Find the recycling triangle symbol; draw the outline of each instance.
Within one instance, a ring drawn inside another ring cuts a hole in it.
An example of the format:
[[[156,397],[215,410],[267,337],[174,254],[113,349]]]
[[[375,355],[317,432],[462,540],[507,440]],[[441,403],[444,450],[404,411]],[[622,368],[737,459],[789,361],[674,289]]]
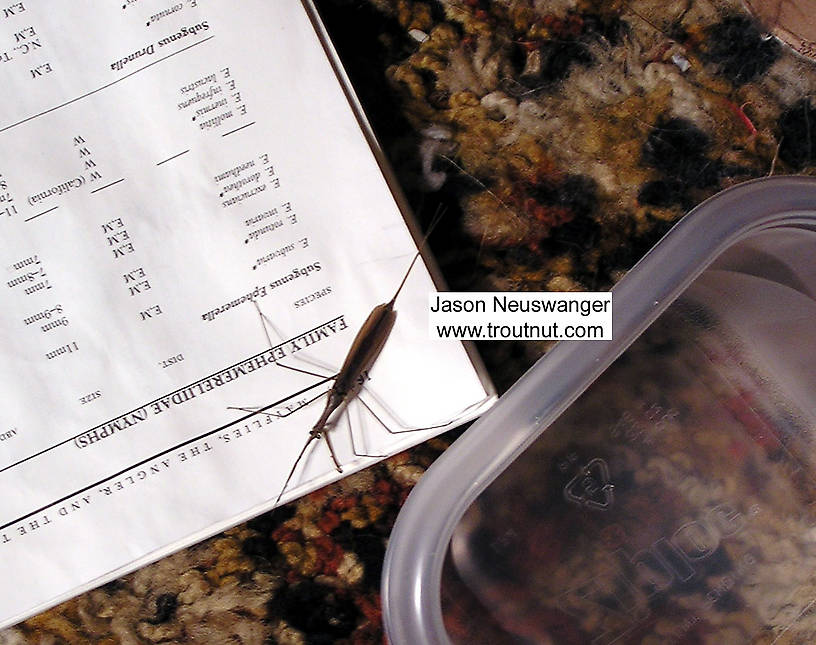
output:
[[[610,481],[609,468],[605,461],[599,458],[595,458],[588,462],[566,486],[564,490],[564,494],[567,501],[596,510],[606,510],[611,506],[614,500],[614,486]]]

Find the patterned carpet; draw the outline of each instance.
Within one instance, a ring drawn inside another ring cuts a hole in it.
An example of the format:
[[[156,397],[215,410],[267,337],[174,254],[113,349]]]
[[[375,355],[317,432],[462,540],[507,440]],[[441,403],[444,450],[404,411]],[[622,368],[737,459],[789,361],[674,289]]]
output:
[[[607,290],[690,208],[728,185],[771,174],[816,172],[816,67],[763,36],[737,0],[320,0],[319,5],[353,81],[410,200],[424,225],[442,208],[446,214],[430,242],[452,290]],[[378,587],[384,552],[395,516],[414,483],[454,437],[450,434],[170,557],[0,633],[0,644],[117,643],[285,644],[374,643],[383,641]],[[546,343],[495,343],[479,346],[500,391],[506,388],[547,349]]]

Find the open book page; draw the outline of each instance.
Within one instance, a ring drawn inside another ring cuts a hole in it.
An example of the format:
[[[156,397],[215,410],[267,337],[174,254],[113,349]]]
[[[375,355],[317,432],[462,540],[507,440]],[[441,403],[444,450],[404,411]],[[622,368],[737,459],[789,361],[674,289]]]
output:
[[[81,590],[271,507],[282,491],[283,502],[338,478],[324,439],[312,443],[285,488],[284,483],[325,403],[325,393],[369,311],[392,297],[417,249],[303,5],[297,0],[220,2],[123,0],[118,3],[23,1],[0,6],[0,241],[2,360],[0,364],[0,624],[9,624]],[[391,455],[445,428],[390,434],[376,418],[395,431],[441,426],[472,417],[492,400],[461,344],[429,341],[425,316],[431,279],[420,261],[396,301],[396,324],[361,393],[366,406],[356,400],[328,428],[344,475],[375,461],[354,454]],[[265,331],[254,302],[272,323]],[[246,410],[260,406],[272,413],[252,415]]]

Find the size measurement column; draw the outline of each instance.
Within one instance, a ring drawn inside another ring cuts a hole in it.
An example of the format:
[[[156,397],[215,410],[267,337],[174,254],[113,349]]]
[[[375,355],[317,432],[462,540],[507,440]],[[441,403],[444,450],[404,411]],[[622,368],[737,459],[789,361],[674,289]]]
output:
[[[314,420],[299,405],[319,398],[331,379],[280,367],[318,357],[325,365],[341,365],[356,332],[374,306],[392,296],[417,248],[301,0],[180,0],[174,3],[23,0],[0,5],[0,283],[4,305],[0,310],[0,398],[0,562],[0,627],[88,584],[271,506]],[[486,394],[461,346],[428,347],[426,336],[415,334],[432,282],[419,262],[400,293],[399,320],[378,362],[378,389],[408,427],[427,427],[452,418],[482,401]],[[390,434],[373,421],[357,425],[371,454],[395,453],[431,433]],[[319,450],[303,461],[290,490],[301,494],[340,476]],[[363,465],[346,435],[337,434],[335,447],[349,473]],[[286,417],[251,415],[260,407],[293,412]],[[419,407],[426,418],[410,418]]]

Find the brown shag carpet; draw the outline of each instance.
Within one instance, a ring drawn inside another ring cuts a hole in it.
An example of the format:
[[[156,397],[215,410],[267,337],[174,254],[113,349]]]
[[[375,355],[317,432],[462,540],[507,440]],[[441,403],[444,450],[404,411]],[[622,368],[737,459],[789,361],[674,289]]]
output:
[[[728,185],[771,174],[816,172],[816,65],[799,58],[761,33],[737,0],[319,0],[319,5],[356,87],[412,204],[425,224],[441,206],[447,214],[431,242],[452,290],[601,290],[609,288],[689,209]],[[123,643],[280,644],[375,643],[383,641],[379,596],[380,571],[391,526],[413,484],[453,437],[448,435],[68,602],[0,634],[0,644]],[[494,343],[480,347],[500,390],[507,388],[546,348],[545,343]]]

